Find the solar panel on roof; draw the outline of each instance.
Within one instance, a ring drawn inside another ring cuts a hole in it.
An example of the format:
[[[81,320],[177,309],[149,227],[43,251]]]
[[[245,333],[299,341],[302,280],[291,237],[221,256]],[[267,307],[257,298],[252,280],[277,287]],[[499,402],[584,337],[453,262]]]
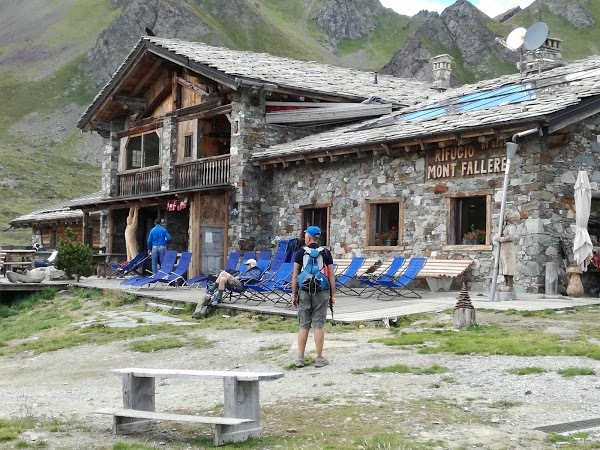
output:
[[[509,104],[516,104],[535,99],[536,97],[535,92],[531,87],[530,82],[522,85],[516,85],[506,86],[487,91],[470,93],[462,96],[444,105],[436,105],[432,107],[397,116],[396,120],[425,120],[443,116],[444,115],[477,110]]]

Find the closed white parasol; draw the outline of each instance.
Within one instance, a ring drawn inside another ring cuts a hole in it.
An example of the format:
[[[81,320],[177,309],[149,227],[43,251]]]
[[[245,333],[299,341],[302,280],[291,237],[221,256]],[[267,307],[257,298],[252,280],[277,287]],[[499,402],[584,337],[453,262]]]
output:
[[[593,255],[593,246],[587,228],[590,215],[591,205],[591,188],[586,171],[579,171],[574,191],[576,227],[573,250],[575,264],[579,266],[582,271],[586,271],[589,263]]]

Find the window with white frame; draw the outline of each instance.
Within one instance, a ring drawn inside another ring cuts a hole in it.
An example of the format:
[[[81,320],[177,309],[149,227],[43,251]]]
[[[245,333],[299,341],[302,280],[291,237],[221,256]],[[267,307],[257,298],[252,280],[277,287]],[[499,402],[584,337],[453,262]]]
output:
[[[382,199],[368,200],[366,205],[367,211],[367,246],[380,246],[387,247],[396,246],[402,242],[402,218],[403,200],[399,198],[394,198],[390,199]]]
[[[142,135],[129,137],[125,146],[126,152],[126,170],[135,169],[159,165],[160,161],[160,140],[156,131]]]
[[[449,195],[447,199],[448,212],[447,235],[449,245],[491,245],[490,229],[491,211],[491,192],[485,192],[479,192],[468,195]]]

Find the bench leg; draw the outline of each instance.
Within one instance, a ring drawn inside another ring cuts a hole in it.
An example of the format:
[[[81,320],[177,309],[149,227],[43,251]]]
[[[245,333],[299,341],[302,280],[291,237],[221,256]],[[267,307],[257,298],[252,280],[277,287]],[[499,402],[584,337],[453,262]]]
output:
[[[214,429],[214,444],[218,446],[230,442],[237,442],[245,440],[251,437],[258,437],[261,433],[260,418],[259,395],[259,381],[240,381],[235,377],[224,377],[224,416],[238,418],[250,419],[253,421],[237,425],[216,425]]]
[[[432,292],[436,292],[440,290],[447,291],[450,289],[453,279],[452,277],[446,278],[440,278],[426,277],[426,280]]]
[[[123,373],[122,379],[123,408],[147,411],[155,411],[155,378],[151,377],[136,377],[129,373]],[[124,434],[136,432],[146,431],[152,428],[154,422],[143,419],[115,416],[113,423],[113,430],[115,434]]]

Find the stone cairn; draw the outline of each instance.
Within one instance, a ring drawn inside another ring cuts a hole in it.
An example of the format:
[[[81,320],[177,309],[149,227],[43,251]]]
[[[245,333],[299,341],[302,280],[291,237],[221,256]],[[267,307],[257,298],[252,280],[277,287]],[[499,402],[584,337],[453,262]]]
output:
[[[468,329],[472,324],[476,324],[476,316],[475,309],[471,302],[468,292],[466,283],[463,281],[461,291],[458,298],[453,315],[454,328],[460,330]]]

